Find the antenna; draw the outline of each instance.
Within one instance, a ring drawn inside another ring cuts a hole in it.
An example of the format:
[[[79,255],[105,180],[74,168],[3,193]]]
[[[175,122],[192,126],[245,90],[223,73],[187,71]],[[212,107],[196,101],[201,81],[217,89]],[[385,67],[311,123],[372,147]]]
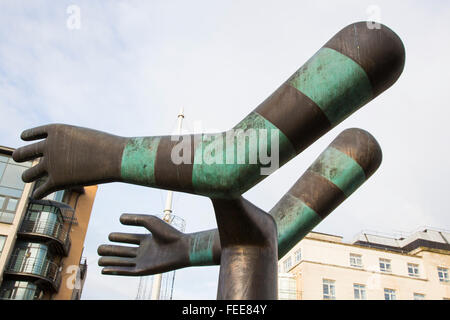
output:
[[[159,300],[163,299],[168,300],[172,300],[173,286],[175,275],[175,270],[167,273],[153,275],[152,280],[152,285],[150,293],[150,300]],[[185,221],[181,218],[172,214],[173,191],[168,191],[167,194],[165,208],[161,217],[165,221],[180,231],[184,232],[185,228]],[[141,277],[140,280],[136,300],[146,300],[148,296],[147,289],[148,277]],[[184,111],[181,107],[177,117],[177,136],[181,135],[182,124],[184,117]]]

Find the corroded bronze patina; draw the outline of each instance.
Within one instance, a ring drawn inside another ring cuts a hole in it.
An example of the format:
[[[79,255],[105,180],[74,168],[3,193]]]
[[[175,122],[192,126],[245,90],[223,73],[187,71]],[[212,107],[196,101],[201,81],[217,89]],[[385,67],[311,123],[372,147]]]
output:
[[[134,244],[139,247],[128,247],[107,245],[99,247],[99,254],[103,256],[99,261],[105,274],[137,275],[152,274],[194,265],[221,264],[218,295],[219,299],[275,299],[277,295],[277,258],[282,256],[299,240],[360,186],[378,167],[381,161],[381,151],[375,139],[368,133],[359,129],[347,129],[328,147],[268,214],[244,199],[241,195],[269,175],[260,173],[268,166],[260,151],[261,141],[269,150],[276,145],[278,165],[282,166],[339,123],[395,83],[403,70],[405,55],[403,44],[394,32],[382,24],[380,29],[370,29],[364,21],[345,27],[331,39],[268,98],[232,129],[205,139],[204,135],[187,135],[175,138],[168,136],[144,137],[120,137],[94,130],[61,124],[53,124],[27,130],[21,134],[24,141],[46,139],[18,149],[13,154],[14,160],[20,162],[40,158],[40,163],[24,172],[23,180],[29,183],[45,176],[45,183],[35,191],[34,198],[41,198],[57,190],[80,186],[111,182],[123,182],[202,195],[212,198],[218,229],[192,234],[182,234],[155,217],[142,215],[122,215],[121,223],[142,226],[151,231],[151,235],[111,234],[109,240]],[[245,143],[249,137],[244,134],[228,135],[240,131],[254,133],[257,137],[257,161],[240,163],[237,159],[250,159],[253,155]],[[181,147],[183,162],[174,161],[174,149]],[[235,152],[228,160],[230,144]]]

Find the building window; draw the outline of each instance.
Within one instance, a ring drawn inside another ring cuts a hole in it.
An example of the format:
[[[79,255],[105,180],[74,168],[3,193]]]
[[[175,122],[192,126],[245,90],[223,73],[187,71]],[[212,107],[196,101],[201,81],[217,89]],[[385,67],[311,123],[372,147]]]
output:
[[[380,271],[385,272],[390,272],[392,271],[391,266],[391,260],[387,259],[380,258],[379,260],[380,270]]]
[[[0,195],[0,222],[5,223],[9,223],[9,224],[13,222],[15,216],[15,212],[19,201],[19,198],[15,198],[10,196]]]
[[[425,295],[423,294],[418,293],[414,293],[413,298],[415,300],[423,300],[425,299]]]
[[[439,281],[442,282],[449,282],[449,279],[448,268],[438,267],[438,271]]]
[[[297,285],[294,276],[290,275],[282,275],[284,276],[279,276],[279,281],[278,292],[279,300],[296,300],[297,298]]]
[[[302,256],[301,255],[301,249],[299,249],[294,253],[295,261],[296,263],[300,261]]]
[[[385,300],[396,300],[396,291],[393,289],[391,289],[385,288],[384,291]]]
[[[23,172],[31,166],[32,162],[16,163],[11,157],[3,156],[0,157],[0,222],[9,224],[13,222],[18,203],[23,191],[25,184],[21,178]]]
[[[414,277],[419,277],[419,265],[410,263],[407,264],[408,271],[408,275]]]
[[[6,240],[6,236],[0,235],[0,255],[3,250]]]
[[[326,300],[332,300],[336,299],[335,292],[335,281],[333,280],[323,279],[323,299]]]
[[[359,284],[354,284],[354,299],[357,300],[365,300],[367,299],[366,294],[366,289],[365,285]]]
[[[350,254],[350,265],[354,267],[362,267],[362,256],[357,254]]]
[[[292,265],[292,262],[291,257],[288,257],[283,263],[283,267],[285,272],[288,272]]]

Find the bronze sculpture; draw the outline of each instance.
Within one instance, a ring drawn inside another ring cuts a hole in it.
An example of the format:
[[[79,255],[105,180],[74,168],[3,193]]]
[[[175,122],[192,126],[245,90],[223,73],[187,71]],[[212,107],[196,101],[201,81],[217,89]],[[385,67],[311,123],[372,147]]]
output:
[[[384,26],[379,29],[369,29],[364,21],[347,26],[340,31],[266,100],[231,130],[210,136],[188,135],[175,138],[169,136],[124,138],[89,129],[60,124],[48,125],[24,131],[21,138],[27,141],[46,138],[45,140],[17,149],[13,155],[14,160],[20,162],[42,157],[40,163],[24,173],[23,180],[27,183],[46,176],[46,182],[35,191],[34,197],[39,198],[59,189],[109,182],[123,182],[208,196],[212,200],[219,231],[209,231],[192,235],[183,235],[151,216],[123,215],[121,223],[145,226],[152,232],[152,236],[111,233],[110,240],[138,244],[139,249],[116,246],[101,246],[99,264],[105,266],[103,273],[129,275],[153,274],[191,265],[220,263],[218,299],[275,299],[277,295],[277,259],[347,197],[376,170],[381,160],[381,151],[374,138],[361,129],[350,129],[341,133],[274,208],[270,216],[240,196],[267,176],[260,171],[268,166],[261,155],[260,144],[267,147],[277,146],[280,167],[344,119],[392,85],[398,78],[403,70],[405,54],[402,42],[394,32]],[[238,158],[251,159],[251,148],[246,146],[247,130],[255,130],[258,143],[256,150],[258,157],[255,163],[239,163]],[[228,162],[229,153],[223,145],[223,141],[235,151]],[[173,161],[175,148],[183,161]]]

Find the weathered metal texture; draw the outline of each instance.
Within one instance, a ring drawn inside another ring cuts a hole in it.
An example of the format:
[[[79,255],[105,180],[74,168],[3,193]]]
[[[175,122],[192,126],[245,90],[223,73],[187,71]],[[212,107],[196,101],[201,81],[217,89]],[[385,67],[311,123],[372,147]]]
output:
[[[394,32],[384,25],[380,25],[380,29],[368,29],[365,21],[346,26],[331,39],[307,62],[297,71],[266,100],[255,111],[272,123],[283,132],[295,147],[298,154],[321,136],[362,106],[387,89],[397,80],[404,68],[405,56],[405,50],[402,41]]]
[[[187,234],[183,234],[156,216],[137,214],[122,214],[121,219],[122,224],[134,226],[142,226],[152,233],[143,234],[121,233],[114,232],[109,235],[109,240],[113,242],[138,245],[139,247],[104,245],[99,246],[98,253],[101,257],[98,262],[99,266],[103,266],[102,274],[115,275],[137,276],[157,274],[191,266],[216,265],[220,264],[221,251],[219,234],[217,229]]]
[[[382,154],[380,146],[372,135],[363,129],[352,128],[343,131],[327,148],[299,179],[288,192],[275,206],[269,213],[274,216],[278,229],[279,257],[284,256],[289,250],[358,188],[378,169],[382,160]]]
[[[228,132],[219,134],[219,139],[212,139],[209,141],[202,141],[197,147],[195,153],[193,173],[192,179],[195,192],[199,194],[206,194],[212,198],[224,198],[237,197],[266,177],[260,173],[260,169],[265,166],[261,162],[260,154],[262,141],[260,135],[260,131],[263,130],[267,133],[267,139],[265,145],[269,154],[272,147],[272,136],[275,130],[278,135],[279,155],[280,166],[295,156],[295,152],[289,140],[280,131],[264,118],[255,113],[251,113],[250,115]],[[255,143],[248,142],[247,130],[253,130]],[[252,156],[255,156],[254,162],[250,161]],[[240,163],[238,159],[243,159],[245,163]],[[241,130],[241,134],[237,132]]]
[[[124,149],[121,162],[121,169],[120,174],[123,180],[128,181],[133,179],[135,184],[146,185],[155,185],[155,164],[157,151],[161,138],[157,137],[145,138],[147,137],[136,137],[129,140]]]
[[[184,191],[193,192],[192,176],[194,152],[194,136],[190,134],[187,138],[183,136],[183,140],[173,140],[168,136],[162,137],[157,152],[155,166],[155,185],[162,188],[175,191]],[[188,163],[175,164],[171,158],[172,151],[179,143],[188,153]]]
[[[352,59],[362,67],[371,83],[374,96],[377,96],[395,83],[403,71],[405,60],[405,49],[401,40],[393,31],[381,23],[379,29],[375,28],[371,29],[367,27],[367,22],[363,21],[349,25],[340,31],[323,46],[335,50]]]
[[[191,151],[190,163],[174,164],[170,157],[172,149],[177,142],[171,141],[170,137],[122,138],[87,129],[61,125],[50,125],[24,132],[25,141],[47,137],[45,141],[18,149],[13,154],[16,161],[28,160],[43,156],[42,164],[28,170],[24,175],[27,182],[48,174],[48,182],[34,196],[39,198],[53,191],[73,186],[118,181],[199,194],[211,197],[237,197],[266,177],[260,173],[261,164],[227,164],[223,165],[200,163],[204,159],[214,160],[204,152],[217,147],[215,140],[196,144],[193,136],[183,136]],[[368,29],[366,23],[362,22],[347,26],[337,34],[275,92],[233,129],[273,129],[279,131],[280,157],[280,166],[286,162],[356,110],[393,84],[403,69],[405,52],[402,42],[395,33],[383,25],[378,29]],[[243,142],[237,139],[234,143],[236,148]],[[224,157],[225,151],[220,155],[215,154],[213,158]],[[217,134],[225,136],[225,132]],[[121,171],[118,177],[118,167]]]
[[[297,153],[299,153],[321,136],[331,129],[331,124],[322,111],[313,101],[297,89],[286,83],[285,83],[262,103],[258,106],[254,112],[259,114],[281,130],[292,143]]]
[[[277,232],[275,222],[272,217],[246,200],[241,198],[229,200],[223,199],[214,199],[213,203],[220,237],[221,249],[221,258],[217,299],[237,299],[241,300],[270,299],[277,299],[277,281],[278,277],[277,266],[278,257],[277,252]]]
[[[24,182],[31,182],[47,175],[45,183],[34,191],[33,197],[38,200],[55,191],[80,186],[85,186],[117,181],[121,181],[121,156],[127,142],[125,138],[90,129],[61,124],[52,124],[25,130],[20,137],[26,141],[41,139],[45,140],[16,149],[13,153],[13,159],[18,162],[23,162],[41,157],[39,163],[23,173],[22,178]]]
[[[192,266],[213,265],[220,264],[220,257],[221,251],[219,234],[217,229],[211,230],[189,234],[189,265],[186,266]]]
[[[354,128],[345,130],[337,136],[327,148],[269,212],[277,225],[278,243],[278,257],[282,257],[297,243],[341,203],[377,170],[382,160],[381,150],[376,140],[367,132],[361,129]],[[177,265],[184,267],[220,264],[222,251],[218,230],[215,229],[186,235],[185,237],[179,237],[180,241],[184,241],[186,245],[179,247],[188,252],[178,252],[179,258]],[[149,256],[145,258],[149,263],[143,272],[147,274],[153,274],[158,256]],[[236,253],[243,260],[242,253],[238,253],[240,249],[227,250]],[[214,200],[215,208],[220,205],[219,200]],[[174,254],[177,250],[174,246],[169,249]],[[239,235],[247,226],[239,230],[235,230]],[[170,268],[165,271],[175,270],[165,263]],[[238,258],[232,258],[234,264]],[[157,246],[157,241],[151,244]],[[223,236],[229,236],[225,232]],[[146,235],[151,239],[152,235]]]
[[[48,180],[33,194],[36,199],[60,189],[117,181],[198,194],[212,198],[218,223],[221,248],[221,268],[218,298],[253,298],[268,299],[275,298],[276,284],[277,232],[269,216],[239,196],[267,176],[260,171],[264,164],[258,152],[256,164],[243,163],[219,164],[213,161],[227,156],[216,140],[196,142],[195,136],[181,136],[190,153],[187,163],[174,163],[171,154],[180,145],[168,137],[123,138],[89,129],[57,124],[26,130],[21,137],[27,141],[41,139],[45,140],[17,149],[13,154],[14,161],[21,162],[41,157],[40,163],[24,172],[23,180],[28,183],[46,175]],[[369,29],[364,21],[346,27],[337,34],[275,92],[233,129],[268,130],[278,135],[280,162],[281,166],[355,111],[392,85],[403,71],[405,52],[402,42],[394,32],[381,24],[381,29]],[[377,167],[381,158],[378,145],[369,134],[359,131],[357,135],[347,131],[327,149],[278,204],[280,249],[282,253],[301,235],[319,222],[356,189]],[[139,248],[125,248],[117,246],[102,246],[98,253],[104,256],[99,263],[106,266],[103,273],[136,275],[150,272],[157,273],[210,259],[217,261],[217,235],[198,235],[194,238],[175,232],[156,220],[133,215],[123,218],[123,223],[147,226],[154,234],[144,237],[133,235],[111,236],[111,240],[140,244]],[[232,146],[241,158],[250,156],[249,147],[239,148],[245,142],[245,138],[233,139]],[[157,257],[156,261],[150,262],[148,256]],[[228,131],[217,135],[225,138]]]
[[[99,261],[99,265],[103,267],[102,274],[137,276],[154,274],[194,265],[208,265],[212,263],[221,265],[219,276],[218,299],[277,299],[277,234],[275,222],[272,217],[246,200],[241,197],[237,199],[214,199],[213,204],[220,233],[214,230],[191,234],[183,234],[155,216],[132,214],[125,214],[121,216],[121,224],[145,227],[152,234],[111,233],[109,237],[110,241],[140,245],[136,247],[109,245],[103,245],[98,248],[98,254],[102,256]]]
[[[98,249],[98,254],[102,256],[99,260],[98,264],[104,267],[101,274],[122,275],[136,276],[150,274],[158,274],[171,269],[176,269],[184,267],[189,264],[189,241],[188,236],[177,230],[156,216],[135,214],[123,214],[120,219],[121,223],[125,225],[138,226],[146,228],[152,234],[111,233],[109,236],[109,241],[138,245],[138,247],[110,245],[101,245]]]

